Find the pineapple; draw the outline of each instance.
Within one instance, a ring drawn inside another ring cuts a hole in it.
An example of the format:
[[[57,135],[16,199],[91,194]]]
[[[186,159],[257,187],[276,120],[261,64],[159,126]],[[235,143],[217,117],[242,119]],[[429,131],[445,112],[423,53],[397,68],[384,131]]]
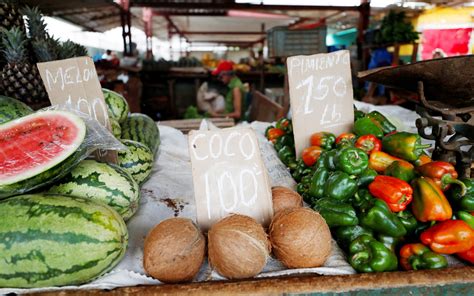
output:
[[[29,105],[35,105],[41,107],[48,104],[47,94],[36,65],[30,63],[27,56],[26,42],[27,42],[25,34],[18,28],[15,27],[7,31],[3,29],[2,39],[3,53],[7,63],[3,68],[1,75],[1,83],[3,87],[4,94],[24,102]]]
[[[18,5],[17,1],[13,0],[0,0],[0,38],[2,37],[1,28],[8,30],[14,27],[18,27],[21,31],[25,32],[25,28],[22,14],[19,12]],[[0,70],[5,64],[5,59],[0,54]],[[0,44],[0,50],[4,49]]]
[[[87,49],[83,46],[73,42],[69,40],[66,41],[61,44],[61,48],[58,53],[58,58],[60,59],[64,59],[76,57],[86,56],[89,54],[88,53]]]
[[[18,28],[25,33],[24,23],[22,14],[18,11],[17,1],[2,0],[0,3],[0,28],[5,28],[3,29],[9,30],[14,27]]]
[[[40,11],[37,7],[32,8],[26,7],[21,11],[27,16],[27,24],[31,47],[33,53],[36,58],[35,61],[40,62],[45,62],[55,60],[57,59],[57,53],[56,48],[59,41],[50,37],[46,30],[46,25]]]

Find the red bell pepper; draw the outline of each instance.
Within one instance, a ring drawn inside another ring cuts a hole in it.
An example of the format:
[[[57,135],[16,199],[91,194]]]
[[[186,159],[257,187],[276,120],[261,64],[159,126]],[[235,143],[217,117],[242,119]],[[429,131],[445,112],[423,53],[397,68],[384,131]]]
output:
[[[311,146],[306,148],[305,148],[302,153],[302,159],[305,165],[309,167],[313,166],[319,158],[323,150],[321,147],[317,146]]]
[[[422,176],[428,177],[434,180],[437,185],[444,191],[448,189],[451,184],[456,184],[461,186],[461,195],[464,196],[466,192],[466,187],[464,183],[457,179],[458,175],[456,171],[454,166],[450,163],[442,161],[433,161],[418,167],[417,170]]]
[[[457,256],[462,259],[468,262],[472,265],[474,265],[474,246],[469,249],[469,250],[462,252],[456,253]]]
[[[401,159],[390,155],[384,152],[380,151],[375,151],[370,154],[369,161],[369,168],[373,169],[379,173],[383,173],[391,163],[397,160],[401,160]]]
[[[451,254],[465,252],[472,248],[474,244],[474,232],[467,223],[461,220],[446,220],[435,225],[426,230],[419,236],[422,243],[429,246],[433,252],[444,254]]]
[[[412,201],[413,195],[413,191],[410,185],[406,182],[397,178],[389,176],[382,176],[380,175],[375,177],[374,181],[370,183],[368,187],[371,194],[375,197],[385,201],[389,207],[392,212],[399,212],[405,210],[406,206]]]
[[[369,135],[364,135],[358,138],[356,142],[355,143],[355,147],[363,150],[368,154],[372,153],[374,151],[381,151],[382,147],[382,143],[380,139],[371,134],[367,134]]]
[[[412,211],[415,217],[421,222],[434,221],[442,221],[451,219],[452,215],[452,209],[444,194],[432,179],[425,177],[420,177],[413,180],[411,184],[412,184],[414,191],[412,206]]]
[[[282,129],[278,128],[272,128],[267,131],[267,137],[270,142],[275,143],[278,138],[284,135],[285,135],[285,133]]]
[[[342,133],[337,137],[335,141],[336,147],[344,146],[347,145],[351,146],[353,145],[356,138],[356,135],[352,133]]]

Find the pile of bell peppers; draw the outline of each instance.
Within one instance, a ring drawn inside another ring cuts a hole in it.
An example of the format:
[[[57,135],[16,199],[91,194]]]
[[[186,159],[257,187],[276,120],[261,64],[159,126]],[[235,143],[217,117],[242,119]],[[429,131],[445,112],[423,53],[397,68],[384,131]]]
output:
[[[278,121],[275,126],[267,129],[266,136],[272,142],[282,162],[287,165],[293,177],[298,182],[297,191],[310,206],[324,217],[331,230],[333,236],[347,255],[349,263],[359,272],[380,272],[400,269],[409,270],[445,268],[448,264],[444,254],[453,254],[468,264],[474,264],[474,179],[459,179],[453,164],[432,160],[425,151],[430,145],[422,145],[419,134],[397,131],[395,127],[381,112],[373,111],[367,114],[355,109],[355,121],[352,133],[344,133],[338,136],[326,131],[315,132],[308,141],[308,146],[302,153],[301,159],[296,159],[292,132],[291,121],[285,118]]]

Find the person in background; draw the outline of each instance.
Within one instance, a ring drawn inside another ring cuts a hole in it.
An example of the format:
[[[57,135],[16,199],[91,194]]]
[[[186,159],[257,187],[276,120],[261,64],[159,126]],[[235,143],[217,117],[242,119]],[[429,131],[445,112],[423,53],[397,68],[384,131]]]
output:
[[[109,48],[102,56],[102,59],[105,60],[111,60],[112,58],[112,52]]]
[[[213,75],[217,75],[219,80],[225,84],[228,88],[228,91],[225,96],[225,108],[223,113],[211,112],[211,117],[230,117],[239,120],[243,119],[246,108],[245,105],[245,91],[244,86],[242,82],[235,74],[233,67],[233,62],[224,60],[220,61],[216,69],[212,73]]]

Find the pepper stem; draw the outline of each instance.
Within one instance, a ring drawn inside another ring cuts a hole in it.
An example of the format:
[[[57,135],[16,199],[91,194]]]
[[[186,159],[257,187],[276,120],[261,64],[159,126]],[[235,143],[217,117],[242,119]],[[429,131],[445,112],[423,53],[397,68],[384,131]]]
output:
[[[430,148],[431,146],[431,144],[422,144],[418,145],[415,145],[414,148],[417,149],[423,149]]]
[[[451,174],[445,174],[441,179],[441,181],[443,189],[449,184],[455,184],[461,186],[461,196],[463,196],[466,194],[467,190],[467,188],[465,184],[461,181],[452,177]]]

